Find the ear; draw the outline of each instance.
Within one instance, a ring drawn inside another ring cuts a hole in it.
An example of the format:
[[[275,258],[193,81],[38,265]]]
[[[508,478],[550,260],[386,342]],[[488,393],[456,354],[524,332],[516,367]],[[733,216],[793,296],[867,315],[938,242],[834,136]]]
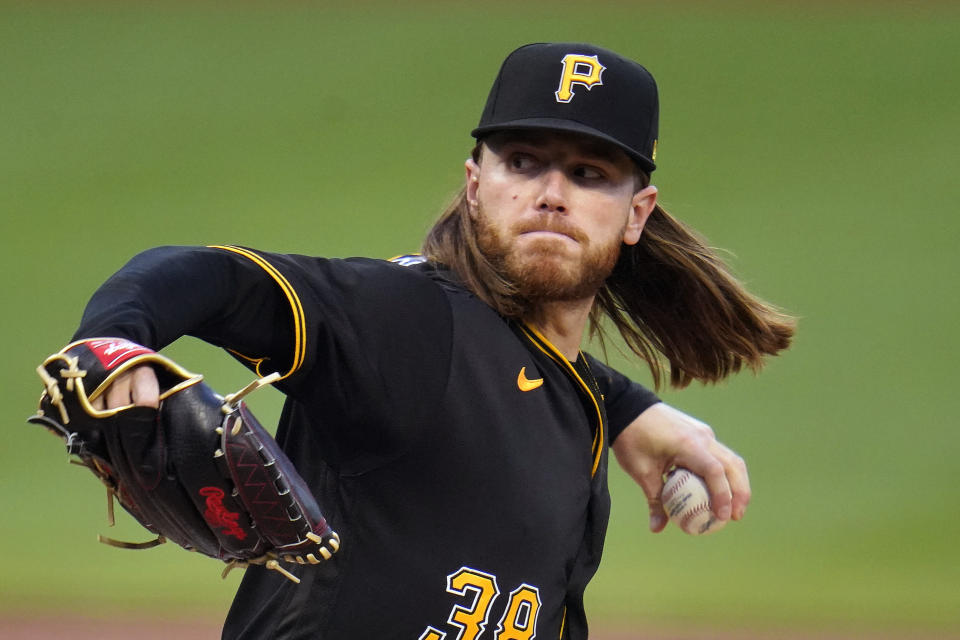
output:
[[[646,222],[656,205],[657,201],[658,189],[654,186],[650,185],[635,193],[632,199],[629,216],[624,232],[624,237],[623,242],[628,245],[634,245],[639,241],[641,234]]]
[[[477,194],[479,186],[480,165],[470,157],[465,161],[466,199],[471,216],[475,215],[478,208],[478,203]]]

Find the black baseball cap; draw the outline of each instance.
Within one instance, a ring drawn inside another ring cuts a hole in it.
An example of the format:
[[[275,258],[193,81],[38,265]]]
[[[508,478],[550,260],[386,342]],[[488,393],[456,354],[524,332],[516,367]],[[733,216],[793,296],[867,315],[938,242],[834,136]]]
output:
[[[478,126],[470,134],[478,140],[491,133],[513,129],[544,129],[576,132],[610,142],[621,148],[648,173],[655,169],[659,107],[657,86],[653,77],[643,66],[606,49],[583,43],[537,43],[519,47],[505,59],[490,92]]]

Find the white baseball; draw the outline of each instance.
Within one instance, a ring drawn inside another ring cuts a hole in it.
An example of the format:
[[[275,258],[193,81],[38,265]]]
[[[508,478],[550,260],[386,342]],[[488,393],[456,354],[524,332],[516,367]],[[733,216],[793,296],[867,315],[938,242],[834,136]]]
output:
[[[711,511],[711,506],[708,489],[703,479],[685,468],[677,468],[668,475],[661,494],[663,507],[672,522],[690,535],[703,535],[720,530],[727,523],[716,518]]]

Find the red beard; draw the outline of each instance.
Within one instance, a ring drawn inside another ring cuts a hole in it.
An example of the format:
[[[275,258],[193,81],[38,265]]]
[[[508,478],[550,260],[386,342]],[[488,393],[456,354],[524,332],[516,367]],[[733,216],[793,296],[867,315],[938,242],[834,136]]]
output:
[[[622,244],[622,233],[609,243],[596,246],[578,229],[567,226],[562,220],[536,226],[520,225],[511,230],[511,238],[503,238],[479,210],[476,220],[477,243],[480,249],[503,276],[516,287],[519,296],[531,302],[584,300],[593,296],[600,290],[615,267]],[[570,236],[584,248],[583,254],[576,262],[564,256],[563,248],[556,244],[566,242],[561,239],[542,238],[528,242],[522,251],[515,246],[514,241],[519,234],[528,231],[550,231]]]

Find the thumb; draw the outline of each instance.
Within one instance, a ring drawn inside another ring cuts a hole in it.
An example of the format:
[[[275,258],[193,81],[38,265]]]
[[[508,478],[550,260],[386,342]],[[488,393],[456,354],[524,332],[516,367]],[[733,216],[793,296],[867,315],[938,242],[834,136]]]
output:
[[[652,533],[658,533],[664,529],[668,522],[668,518],[659,500],[649,502],[650,514],[649,527]]]
[[[663,485],[662,476],[658,473],[653,475],[648,475],[638,480],[647,500],[649,511],[649,527],[652,533],[657,533],[663,530],[669,521],[660,498]]]

